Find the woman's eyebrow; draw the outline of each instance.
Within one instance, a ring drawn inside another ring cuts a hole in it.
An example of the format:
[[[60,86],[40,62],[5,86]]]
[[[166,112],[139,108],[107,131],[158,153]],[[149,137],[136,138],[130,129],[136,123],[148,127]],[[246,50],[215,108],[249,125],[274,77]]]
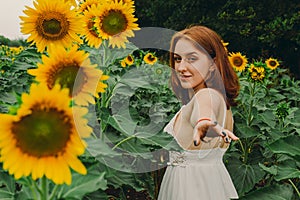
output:
[[[197,52],[187,52],[189,53],[185,53],[184,56],[188,56],[196,54],[197,56]],[[176,53],[174,53],[174,56],[182,56],[180,54]]]

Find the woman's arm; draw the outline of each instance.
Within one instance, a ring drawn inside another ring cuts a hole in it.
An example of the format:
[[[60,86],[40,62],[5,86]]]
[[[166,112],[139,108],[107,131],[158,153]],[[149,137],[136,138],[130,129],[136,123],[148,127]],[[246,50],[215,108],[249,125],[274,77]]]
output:
[[[217,119],[224,118],[226,110],[226,105],[224,100],[222,96],[215,90],[206,88],[201,90],[195,94],[193,105],[193,110],[191,116],[191,123],[194,128],[193,131],[193,138],[195,146],[199,145],[201,141],[205,136],[210,126],[214,132],[223,137],[225,142],[229,142],[231,138],[233,140],[239,139],[232,132],[228,130],[223,128],[219,123],[223,123],[222,121],[218,122]]]
[[[197,146],[200,144],[200,141],[204,141],[205,142],[203,139],[206,135],[208,128],[210,127],[217,133],[221,136],[222,136],[225,142],[227,143],[231,140],[230,139],[234,140],[238,140],[239,138],[232,133],[232,132],[227,129],[225,129],[218,124],[217,121],[212,121],[211,119],[207,118],[200,118],[199,121],[194,128],[193,137],[194,145]]]

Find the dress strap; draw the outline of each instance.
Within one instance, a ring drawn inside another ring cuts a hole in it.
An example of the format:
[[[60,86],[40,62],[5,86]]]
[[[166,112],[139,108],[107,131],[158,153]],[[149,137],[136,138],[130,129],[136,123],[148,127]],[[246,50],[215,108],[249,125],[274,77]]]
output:
[[[222,129],[223,128],[225,128],[226,119],[227,115],[227,107],[224,99],[221,95],[222,98],[220,98],[224,101],[222,101],[223,107],[223,116],[221,124]],[[221,147],[223,142],[223,139],[220,135],[219,138],[218,147]]]

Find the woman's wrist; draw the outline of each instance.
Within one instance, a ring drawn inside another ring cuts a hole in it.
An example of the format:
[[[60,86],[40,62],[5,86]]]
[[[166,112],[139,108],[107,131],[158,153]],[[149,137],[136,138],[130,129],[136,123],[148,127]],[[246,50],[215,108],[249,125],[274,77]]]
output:
[[[202,121],[212,121],[212,119],[207,117],[202,117],[204,118],[201,118],[197,121],[195,125],[196,125]]]

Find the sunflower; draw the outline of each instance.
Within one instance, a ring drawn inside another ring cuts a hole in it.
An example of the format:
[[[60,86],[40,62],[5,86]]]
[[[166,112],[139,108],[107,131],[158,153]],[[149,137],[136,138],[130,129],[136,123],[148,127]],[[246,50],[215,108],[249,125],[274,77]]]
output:
[[[268,68],[272,70],[276,69],[279,65],[279,63],[276,59],[272,58],[270,58],[265,61],[265,62]]]
[[[120,63],[121,67],[125,68],[127,66],[125,60],[126,59],[121,60]]]
[[[99,36],[97,32],[96,27],[93,25],[95,24],[94,20],[96,16],[97,10],[94,8],[93,10],[92,7],[97,7],[94,5],[92,5],[90,9],[89,7],[84,13],[84,23],[83,28],[84,26],[84,30],[83,34],[88,45],[92,47],[99,48],[102,43],[102,39]]]
[[[157,62],[157,57],[155,56],[151,53],[147,53],[144,57],[143,60],[148,64],[152,65]]]
[[[237,53],[230,53],[229,55],[229,59],[230,63],[236,71],[237,71],[241,72],[245,70],[247,63],[248,62],[246,57],[244,56],[239,52]]]
[[[137,18],[134,18],[134,8],[129,4],[123,3],[123,1],[118,2],[119,1],[106,2],[101,5],[98,5],[97,9],[99,14],[95,21],[95,26],[96,26],[100,36],[104,39],[109,39],[109,46],[115,47],[116,45],[119,49],[121,47],[126,48],[125,43],[128,42],[127,37],[133,37],[134,35],[133,30],[139,30],[137,23],[136,25]]]
[[[134,59],[132,55],[128,55],[125,59],[126,64],[130,66],[131,65],[134,63]]]
[[[124,68],[128,65],[129,66],[131,66],[134,62],[134,58],[131,54],[129,55],[120,61],[121,66]]]
[[[101,3],[101,0],[84,0],[86,1],[82,1],[79,5],[78,11],[79,13],[83,13],[93,6],[93,5],[97,5]]]
[[[102,82],[103,80],[107,80],[109,76],[103,75],[102,71],[96,68],[97,65],[91,65],[88,58],[89,54],[83,51],[79,51],[76,46],[73,47],[68,51],[64,48],[60,46],[50,46],[49,51],[49,57],[42,55],[42,64],[38,62],[38,68],[28,70],[28,73],[34,76],[36,76],[36,80],[47,85],[49,89],[53,88],[55,84],[59,84],[63,88],[69,88],[69,96],[73,98],[73,99],[77,105],[88,105],[88,102],[94,104],[95,102],[94,97],[99,98],[98,93],[100,92],[104,92],[107,85]]]
[[[252,64],[251,65],[249,69],[250,74],[252,79],[258,81],[260,81],[264,79],[265,75],[265,71],[264,67],[257,67]]]
[[[71,4],[60,0],[35,0],[34,5],[35,9],[26,6],[27,9],[23,12],[28,16],[21,16],[20,19],[22,20],[21,25],[21,32],[24,34],[30,34],[27,40],[29,42],[36,45],[39,52],[43,52],[47,46],[51,43],[58,45],[62,45],[65,47],[70,47],[74,41],[82,45],[82,41],[77,34],[82,32],[82,19],[76,14],[75,10],[71,10]]]
[[[87,124],[87,120],[82,117],[87,113],[87,108],[74,108],[70,107],[70,100],[67,89],[61,89],[57,84],[51,91],[45,84],[33,84],[30,88],[30,94],[22,94],[22,104],[18,110],[17,115],[1,114],[0,127],[0,161],[3,162],[3,169],[8,170],[9,174],[13,174],[16,179],[31,175],[34,180],[45,176],[56,184],[71,184],[71,175],[70,168],[81,174],[86,174],[87,170],[78,158],[79,155],[83,154],[86,146],[84,142],[80,139],[80,134],[84,132],[84,136],[89,136],[92,130]],[[75,122],[81,124],[80,129],[77,128]]]

